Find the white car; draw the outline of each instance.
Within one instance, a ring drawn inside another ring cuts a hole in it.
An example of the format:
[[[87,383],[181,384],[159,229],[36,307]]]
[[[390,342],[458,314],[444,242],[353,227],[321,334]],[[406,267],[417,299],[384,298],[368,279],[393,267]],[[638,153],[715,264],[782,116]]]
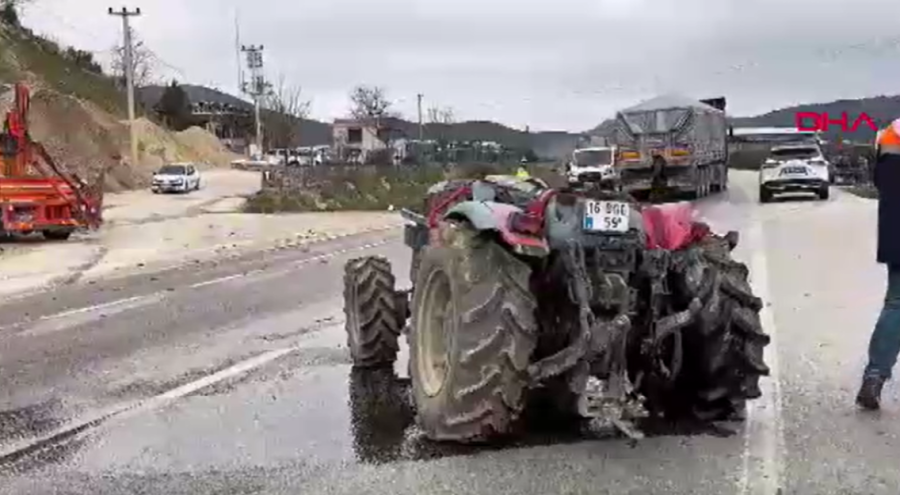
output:
[[[777,145],[771,149],[769,156],[760,167],[759,176],[759,198],[761,203],[766,203],[772,200],[776,195],[786,193],[811,193],[817,195],[820,199],[825,200],[829,199],[830,185],[830,166],[819,147],[814,144]]]
[[[567,166],[566,174],[569,184],[580,184],[588,182],[600,183],[617,181],[619,174],[615,167],[615,147],[592,147],[578,149],[574,151],[571,159]]]
[[[185,193],[200,189],[201,185],[201,180],[199,172],[195,165],[187,163],[174,163],[163,166],[153,175],[151,187],[152,193],[178,192]]]

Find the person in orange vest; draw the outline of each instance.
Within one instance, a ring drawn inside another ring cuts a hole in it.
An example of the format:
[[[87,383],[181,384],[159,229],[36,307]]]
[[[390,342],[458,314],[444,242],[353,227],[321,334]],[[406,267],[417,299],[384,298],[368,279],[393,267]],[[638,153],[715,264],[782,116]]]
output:
[[[863,376],[862,384],[856,399],[857,404],[864,409],[879,410],[882,390],[885,382],[890,379],[900,351],[900,227],[900,154],[900,118],[877,133],[875,147],[874,184],[878,192],[877,261],[887,266],[887,286],[883,307],[870,339],[867,364]]]

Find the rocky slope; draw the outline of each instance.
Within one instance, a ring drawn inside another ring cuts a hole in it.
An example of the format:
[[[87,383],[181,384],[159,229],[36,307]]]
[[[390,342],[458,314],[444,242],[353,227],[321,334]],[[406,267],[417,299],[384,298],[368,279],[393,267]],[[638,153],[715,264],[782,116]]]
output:
[[[19,80],[27,83],[32,93],[32,103],[29,119],[32,137],[43,143],[53,157],[65,167],[90,180],[105,171],[105,189],[112,191],[146,187],[153,171],[166,161],[192,161],[212,166],[226,166],[235,157],[213,135],[202,129],[194,128],[178,133],[170,132],[144,118],[138,120],[138,163],[132,164],[122,157],[129,156],[127,124],[124,120],[124,97],[111,80],[78,57],[77,50],[63,49],[54,43],[34,35],[24,28],[0,24],[0,116],[4,115],[9,106],[11,85]]]

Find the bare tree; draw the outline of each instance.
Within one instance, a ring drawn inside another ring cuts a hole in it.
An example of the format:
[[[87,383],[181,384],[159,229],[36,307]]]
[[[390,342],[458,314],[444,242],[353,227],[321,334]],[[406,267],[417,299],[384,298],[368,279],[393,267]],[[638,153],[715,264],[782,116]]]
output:
[[[264,111],[261,116],[269,148],[289,148],[298,146],[300,138],[300,121],[307,117],[309,113],[311,102],[304,98],[301,87],[287,84],[285,76],[281,76],[278,83],[261,101]]]
[[[441,107],[433,106],[427,110],[428,122],[431,124],[438,124],[449,125],[455,123],[454,110],[450,107]]]
[[[387,99],[385,91],[382,87],[361,85],[354,88],[350,94],[351,107],[350,112],[354,118],[378,126],[383,119],[397,116],[397,114],[391,111],[391,102]]]
[[[454,110],[450,107],[444,107],[432,106],[427,111],[427,117],[432,133],[436,131],[437,139],[442,143],[446,141],[449,129],[449,126],[455,123]]]
[[[134,72],[134,83],[135,87],[143,87],[154,83],[155,77],[154,56],[144,42],[136,37],[136,34],[132,28],[132,65]],[[111,68],[113,74],[124,88],[126,75],[125,48],[121,42],[113,47],[112,55]]]
[[[34,0],[0,0],[0,9],[7,9],[5,8],[14,9],[19,9],[28,4],[33,3]]]

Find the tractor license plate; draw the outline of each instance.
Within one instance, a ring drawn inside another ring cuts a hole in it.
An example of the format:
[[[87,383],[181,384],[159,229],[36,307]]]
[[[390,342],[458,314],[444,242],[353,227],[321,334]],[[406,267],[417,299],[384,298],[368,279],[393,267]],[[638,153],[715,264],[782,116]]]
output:
[[[610,232],[623,233],[629,231],[630,206],[627,202],[609,201],[601,201],[589,200],[585,202],[584,224],[583,222],[584,230],[595,232]]]

